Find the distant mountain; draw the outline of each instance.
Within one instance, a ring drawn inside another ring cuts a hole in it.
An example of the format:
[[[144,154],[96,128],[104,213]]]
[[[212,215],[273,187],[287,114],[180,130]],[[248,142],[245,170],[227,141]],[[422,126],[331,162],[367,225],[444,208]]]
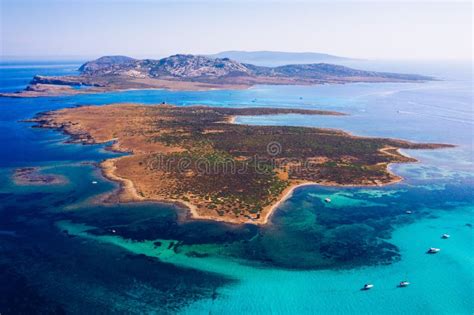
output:
[[[109,56],[85,63],[78,69],[86,76],[105,76],[109,75],[140,78],[153,78],[169,80],[189,80],[201,82],[231,84],[231,83],[252,84],[262,83],[267,84],[294,84],[339,83],[357,81],[371,82],[378,81],[422,80],[429,78],[416,75],[388,73],[358,70],[338,65],[324,63],[310,64],[297,64],[272,67],[261,66],[240,62],[227,58],[213,58],[202,56],[178,54],[158,60],[148,59],[141,60],[120,56]]]
[[[247,88],[256,84],[283,85],[340,84],[358,82],[402,82],[432,80],[432,78],[420,75],[379,72],[359,70],[343,66],[326,63],[300,64],[283,65],[271,67],[239,62],[228,58],[213,58],[202,56],[178,54],[158,60],[152,59],[145,59],[141,60],[123,56],[105,56],[95,60],[84,63],[79,69],[81,75],[71,76],[35,76],[23,92],[15,93],[4,93],[3,96],[22,97],[50,96],[67,94],[90,93],[131,89],[161,89],[184,90],[235,89]]]
[[[272,66],[294,64],[326,63],[334,63],[351,60],[353,59],[322,53],[306,52],[290,52],[268,51],[226,51],[207,56],[211,58],[229,58],[244,63],[248,63],[257,65]]]
[[[104,56],[90,62],[87,62],[80,67],[79,70],[84,73],[91,72],[99,70],[103,68],[114,67],[118,68],[131,63],[135,61],[135,59],[130,57],[124,56]]]
[[[132,58],[120,56],[102,57],[96,60],[84,63],[79,69],[83,75],[95,76],[110,75],[119,75],[135,77],[168,78],[188,78],[223,77],[231,75],[251,75],[249,68],[238,62],[226,58],[222,59],[216,59],[200,56],[178,54],[158,60],[151,59],[137,60]]]

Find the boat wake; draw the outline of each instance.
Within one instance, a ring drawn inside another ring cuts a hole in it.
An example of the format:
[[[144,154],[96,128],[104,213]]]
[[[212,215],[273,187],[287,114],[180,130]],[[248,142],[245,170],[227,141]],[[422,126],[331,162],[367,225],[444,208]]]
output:
[[[431,114],[416,112],[399,110],[398,113],[401,114],[414,115],[430,117],[437,118],[443,120],[457,122],[461,123],[466,124],[474,125],[474,121],[470,120],[453,117],[441,115]]]

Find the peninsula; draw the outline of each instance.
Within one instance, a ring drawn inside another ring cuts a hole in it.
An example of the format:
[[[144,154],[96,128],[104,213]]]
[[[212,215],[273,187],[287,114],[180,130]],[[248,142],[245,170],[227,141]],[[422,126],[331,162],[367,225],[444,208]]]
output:
[[[442,144],[421,144],[393,139],[358,137],[339,130],[285,126],[257,126],[234,124],[233,117],[242,115],[300,114],[305,115],[344,115],[336,112],[296,109],[256,108],[228,108],[192,106],[112,104],[103,106],[88,106],[64,109],[40,114],[32,120],[40,127],[58,129],[72,136],[72,141],[87,144],[113,142],[111,150],[130,153],[125,156],[104,161],[101,165],[104,175],[110,179],[121,183],[121,190],[109,201],[118,202],[141,201],[156,201],[177,203],[189,207],[192,217],[236,223],[265,224],[273,211],[297,186],[307,184],[338,185],[384,185],[402,180],[387,169],[389,163],[412,162],[417,160],[401,154],[397,149],[433,149],[451,146]]]
[[[78,75],[70,76],[35,76],[25,90],[12,93],[4,93],[0,96],[15,97],[27,97],[52,96],[115,91],[134,89],[203,90],[222,89],[245,89],[257,84],[286,85],[341,84],[359,82],[407,82],[433,80],[429,77],[412,74],[401,74],[358,70],[338,65],[324,63],[308,64],[295,64],[272,67],[260,66],[240,62],[227,58],[215,58],[203,56],[183,55],[178,54],[158,60],[148,59],[140,60],[124,56],[105,56],[93,61],[87,62],[80,67]]]

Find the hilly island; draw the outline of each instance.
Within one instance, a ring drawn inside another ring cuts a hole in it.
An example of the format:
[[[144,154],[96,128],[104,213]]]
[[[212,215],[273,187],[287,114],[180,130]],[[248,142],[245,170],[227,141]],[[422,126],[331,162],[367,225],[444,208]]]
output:
[[[407,82],[433,80],[429,77],[413,74],[401,74],[358,70],[343,66],[325,63],[284,65],[273,67],[259,66],[240,62],[227,58],[215,58],[203,56],[178,54],[158,60],[150,59],[141,60],[123,56],[105,56],[93,61],[86,62],[79,69],[80,74],[72,76],[35,76],[25,90],[12,93],[4,93],[0,96],[21,97],[53,96],[126,90],[133,89],[204,90],[221,89],[245,89],[257,84],[278,85],[294,85],[339,84],[359,82]]]
[[[214,220],[235,223],[265,224],[275,208],[292,193],[293,189],[301,185],[313,184],[351,186],[378,186],[401,181],[400,177],[390,172],[387,167],[390,163],[413,162],[417,161],[400,153],[397,149],[434,149],[452,146],[443,144],[425,144],[393,139],[358,137],[339,130],[315,128],[280,126],[258,126],[234,124],[234,116],[291,114],[310,115],[344,115],[338,112],[299,109],[265,108],[232,108],[197,106],[176,106],[165,104],[147,106],[134,104],[111,104],[102,106],[86,106],[64,109],[40,114],[32,120],[38,127],[58,129],[70,135],[71,141],[86,144],[113,142],[110,149],[129,154],[102,162],[101,166],[104,176],[121,184],[121,190],[101,199],[106,202],[155,201],[180,204],[189,209],[193,218]]]

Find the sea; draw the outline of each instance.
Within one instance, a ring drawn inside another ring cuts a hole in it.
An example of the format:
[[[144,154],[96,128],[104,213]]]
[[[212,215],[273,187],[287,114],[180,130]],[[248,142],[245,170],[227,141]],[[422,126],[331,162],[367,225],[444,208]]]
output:
[[[294,86],[255,86],[247,90],[191,91],[140,90],[55,97],[23,98],[0,98],[0,314],[354,314],[474,314],[474,265],[473,80],[471,63],[437,62],[385,62],[353,61],[350,66],[371,70],[413,73],[433,76],[438,80],[421,83],[359,83],[340,85]],[[266,226],[240,225],[184,219],[185,209],[157,203],[137,203],[105,205],[96,202],[97,198],[118,188],[117,184],[104,178],[97,165],[100,161],[120,155],[106,149],[107,145],[67,144],[68,137],[58,131],[36,128],[27,120],[42,112],[77,106],[130,102],[144,104],[168,103],[180,106],[269,107],[316,109],[345,112],[347,116],[317,116],[291,115],[238,117],[236,123],[258,125],[285,125],[341,129],[359,136],[399,138],[412,141],[455,144],[454,148],[435,150],[402,150],[406,154],[417,159],[417,163],[390,165],[391,171],[403,177],[403,182],[383,187],[326,187],[315,185],[298,188],[276,211]],[[0,93],[23,89],[34,75],[75,75],[82,61],[1,61],[0,66]],[[50,185],[21,185],[11,180],[15,169],[35,166],[41,173],[63,176],[67,181]],[[438,254],[426,254],[429,247],[441,248]],[[409,287],[399,287],[400,281],[410,281]],[[373,284],[372,290],[361,290],[365,284]]]

